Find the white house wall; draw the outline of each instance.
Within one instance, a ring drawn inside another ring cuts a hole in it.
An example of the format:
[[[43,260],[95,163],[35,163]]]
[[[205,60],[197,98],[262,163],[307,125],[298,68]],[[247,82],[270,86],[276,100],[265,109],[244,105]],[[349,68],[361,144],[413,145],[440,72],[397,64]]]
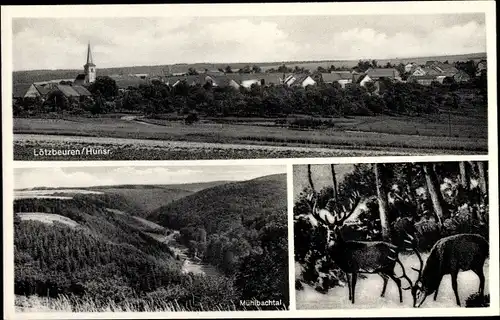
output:
[[[311,77],[307,77],[302,83],[301,85],[304,87],[308,86],[309,85],[314,85],[316,84],[316,80],[315,82]]]
[[[40,94],[33,84],[28,88],[28,89],[24,96],[26,98],[31,98],[40,97]]]

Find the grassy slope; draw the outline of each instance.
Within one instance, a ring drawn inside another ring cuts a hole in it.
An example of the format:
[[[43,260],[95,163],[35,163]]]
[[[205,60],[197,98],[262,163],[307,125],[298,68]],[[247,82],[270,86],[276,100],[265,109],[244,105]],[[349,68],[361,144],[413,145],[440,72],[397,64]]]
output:
[[[222,232],[221,228],[241,219],[242,215],[246,220],[260,215],[267,211],[278,210],[285,208],[287,204],[286,181],[286,175],[280,174],[267,176],[247,181],[230,183],[203,190],[179,200],[169,205],[160,208],[152,212],[148,217],[151,220],[156,221],[165,227],[169,227],[167,222],[170,217],[176,217],[182,224],[186,225],[195,220],[201,221],[208,233]]]

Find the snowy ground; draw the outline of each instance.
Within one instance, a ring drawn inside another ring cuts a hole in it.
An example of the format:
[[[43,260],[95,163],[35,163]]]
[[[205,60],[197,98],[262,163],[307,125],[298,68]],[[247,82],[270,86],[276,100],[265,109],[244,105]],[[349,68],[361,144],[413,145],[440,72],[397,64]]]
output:
[[[296,290],[296,303],[297,309],[324,309],[377,308],[412,308],[412,297],[410,291],[403,291],[403,303],[399,303],[399,296],[396,284],[390,279],[388,283],[385,297],[380,297],[383,283],[382,278],[378,275],[367,274],[367,279],[358,279],[356,287],[355,305],[348,300],[348,287],[336,287],[329,290],[327,294],[322,294],[316,291],[310,286],[304,284],[304,290]],[[451,279],[450,275],[444,276],[440,285],[437,301],[433,301],[433,295],[429,296],[420,308],[439,308],[456,307],[454,295],[451,285]],[[458,291],[462,306],[465,306],[465,299],[472,294],[477,292],[479,287],[479,280],[476,274],[470,270],[466,272],[460,272],[458,278]],[[411,266],[418,267],[418,261],[415,255],[407,256],[400,255],[401,260],[405,266],[406,272],[413,282],[416,280],[417,273],[411,269]],[[489,268],[489,260],[486,260],[484,270],[486,279],[485,290],[485,294],[489,294],[489,284],[488,280]],[[401,274],[397,266],[395,270],[397,276]],[[424,262],[428,256],[423,255]],[[296,272],[300,265],[296,264]],[[403,288],[405,281],[403,280]]]

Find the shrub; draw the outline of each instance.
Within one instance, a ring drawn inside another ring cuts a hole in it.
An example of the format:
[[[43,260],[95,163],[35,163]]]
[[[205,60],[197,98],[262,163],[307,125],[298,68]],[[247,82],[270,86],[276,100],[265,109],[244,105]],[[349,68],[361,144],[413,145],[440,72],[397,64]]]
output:
[[[466,307],[489,307],[490,303],[490,296],[488,295],[482,295],[479,293],[474,293],[467,298],[465,302]]]
[[[186,122],[184,123],[189,125],[199,121],[199,118],[197,113],[191,112],[186,117],[184,121]]]

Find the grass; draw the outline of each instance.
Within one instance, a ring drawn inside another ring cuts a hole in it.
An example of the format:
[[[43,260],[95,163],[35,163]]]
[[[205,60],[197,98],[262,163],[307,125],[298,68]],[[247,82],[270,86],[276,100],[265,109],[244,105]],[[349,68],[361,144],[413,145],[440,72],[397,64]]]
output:
[[[255,119],[255,122],[222,124],[209,122],[190,125],[163,120],[155,120],[156,125],[110,118],[33,119],[19,118],[14,119],[14,154],[16,160],[30,160],[34,159],[33,148],[50,147],[50,141],[56,141],[53,137],[49,139],[42,135],[60,135],[59,143],[52,143],[57,148],[65,148],[63,142],[68,135],[72,137],[71,146],[77,148],[88,146],[104,147],[111,149],[111,155],[94,155],[86,157],[46,157],[36,160],[79,160],[83,159],[96,160],[149,159],[167,160],[269,158],[373,155],[378,152],[384,155],[415,155],[439,153],[487,153],[487,122],[485,117],[468,117],[452,115],[452,136],[448,136],[448,124],[442,121],[419,118],[379,116],[334,119],[334,128],[319,130],[295,130],[273,126],[257,124],[263,119]],[[283,148],[252,149],[248,146],[268,146]],[[180,142],[190,142],[189,146]]]
[[[178,312],[201,311],[243,311],[245,310],[233,303],[228,306],[204,306],[202,305],[190,307],[183,306],[176,302],[172,302],[159,300],[154,301],[142,300],[140,304],[126,301],[123,303],[118,304],[111,300],[103,305],[97,304],[92,298],[73,298],[63,295],[56,298],[50,298],[35,296],[25,296],[15,295],[15,306],[16,312]],[[284,307],[276,310],[286,310]]]
[[[53,224],[54,222],[58,222],[69,226],[73,228],[78,226],[79,224],[73,220],[69,218],[56,214],[51,214],[40,212],[18,212],[20,213],[16,213],[21,219],[22,220],[34,220],[49,224]]]

